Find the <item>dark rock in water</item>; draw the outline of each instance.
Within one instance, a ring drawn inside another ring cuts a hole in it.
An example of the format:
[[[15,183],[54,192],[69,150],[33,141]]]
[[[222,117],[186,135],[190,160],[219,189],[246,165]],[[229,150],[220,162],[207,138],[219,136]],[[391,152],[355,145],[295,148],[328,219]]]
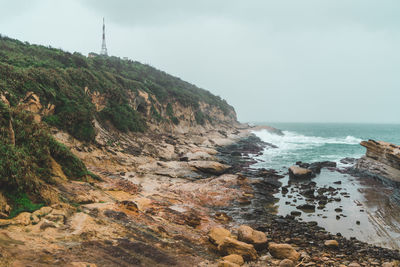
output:
[[[288,188],[286,187],[282,187],[281,190],[282,194],[287,194],[288,192]]]
[[[302,192],[301,191],[301,195],[302,195],[308,198],[314,198],[314,195],[315,189],[308,189],[306,190]]]
[[[299,211],[291,211],[291,213],[290,214],[294,216],[300,216],[301,214],[301,212]]]
[[[360,221],[356,221],[356,224],[359,225],[360,225]]]
[[[231,153],[231,156],[241,156],[241,153],[237,151],[235,151]]]
[[[311,204],[303,204],[296,207],[296,208],[306,212],[315,212],[315,205]]]
[[[315,175],[312,171],[305,168],[295,166],[291,166],[289,169],[289,178],[292,179],[305,179],[314,178],[315,176]]]
[[[342,159],[339,161],[343,164],[354,164],[357,160],[358,159],[354,158],[347,157]]]
[[[342,184],[342,182],[340,181],[335,181],[334,184]]]
[[[335,211],[338,212],[342,212],[343,211],[342,208],[336,208]]]
[[[285,177],[283,175],[279,175],[277,171],[273,169],[269,169],[261,168],[263,169],[259,169],[255,174],[255,176],[266,178],[277,178],[277,179]]]

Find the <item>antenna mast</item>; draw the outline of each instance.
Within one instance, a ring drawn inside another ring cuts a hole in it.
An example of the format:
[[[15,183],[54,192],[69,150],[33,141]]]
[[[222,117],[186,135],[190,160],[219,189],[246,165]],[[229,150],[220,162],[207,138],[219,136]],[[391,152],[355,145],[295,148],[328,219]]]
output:
[[[100,55],[107,56],[108,56],[106,45],[105,36],[105,20],[103,17],[103,30],[102,41],[102,45]]]

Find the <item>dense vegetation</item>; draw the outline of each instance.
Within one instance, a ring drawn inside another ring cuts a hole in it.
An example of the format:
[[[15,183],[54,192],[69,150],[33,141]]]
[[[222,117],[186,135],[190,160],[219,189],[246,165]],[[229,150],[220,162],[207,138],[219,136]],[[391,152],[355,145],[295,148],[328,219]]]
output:
[[[44,118],[44,121],[61,129],[65,130],[78,139],[89,142],[94,140],[95,132],[92,122],[95,117],[101,122],[110,121],[119,131],[146,131],[146,123],[143,114],[132,109],[128,104],[128,93],[140,90],[153,94],[159,103],[165,106],[172,101],[197,110],[196,122],[203,124],[205,118],[200,111],[199,102],[201,101],[217,107],[228,115],[231,108],[225,101],[209,92],[156,69],[150,66],[128,60],[122,60],[116,57],[107,57],[97,56],[88,58],[78,53],[69,53],[58,49],[25,43],[5,37],[0,37],[0,92],[8,92],[7,97],[12,106],[16,105],[27,92],[32,91],[38,95],[43,106],[49,103],[56,105],[55,113]],[[84,89],[86,87],[106,95],[109,100],[105,109],[98,113]],[[158,122],[168,120],[176,124],[180,122],[174,114],[172,106],[168,104],[164,119],[153,106],[151,113]]]
[[[47,201],[41,197],[41,191],[46,185],[58,183],[52,173],[52,161],[57,162],[68,179],[79,180],[86,178],[90,174],[83,163],[75,156],[66,147],[55,140],[50,134],[46,126],[35,122],[32,114],[8,107],[0,101],[0,189],[5,195],[13,206],[11,216],[25,210],[30,211],[40,207],[42,204],[35,204],[31,203],[27,195],[34,196],[38,203]]]

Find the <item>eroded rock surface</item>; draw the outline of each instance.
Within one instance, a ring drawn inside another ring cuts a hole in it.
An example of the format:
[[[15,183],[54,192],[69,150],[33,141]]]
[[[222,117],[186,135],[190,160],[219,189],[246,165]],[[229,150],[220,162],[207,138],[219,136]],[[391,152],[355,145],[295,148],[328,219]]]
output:
[[[357,162],[355,166],[355,170],[370,175],[375,176],[379,178],[384,178],[389,179],[395,182],[400,182],[400,146],[381,141],[368,140],[370,141],[362,141],[361,145],[367,148],[366,155],[360,158]]]

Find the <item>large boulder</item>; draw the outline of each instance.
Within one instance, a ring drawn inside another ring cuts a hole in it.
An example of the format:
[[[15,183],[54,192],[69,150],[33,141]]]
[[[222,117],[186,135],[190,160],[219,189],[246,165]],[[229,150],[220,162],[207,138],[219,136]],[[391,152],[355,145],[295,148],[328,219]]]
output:
[[[230,262],[236,264],[240,266],[244,264],[244,261],[242,256],[240,255],[235,254],[231,254],[231,255],[226,256],[222,258],[224,262],[225,261]]]
[[[214,161],[192,161],[191,163],[190,161],[190,166],[195,169],[204,173],[216,175],[220,175],[224,173],[229,169],[231,168],[231,166]]]
[[[299,260],[300,256],[300,252],[299,254],[291,245],[287,244],[281,244],[273,243],[269,243],[269,247],[268,247],[270,254],[274,257],[278,259],[289,259],[295,262]]]
[[[368,141],[362,141],[361,145],[367,148],[366,155],[360,158],[357,162],[354,168],[357,171],[368,175],[391,180],[396,182],[400,182],[400,146],[395,145],[387,142],[370,140]]]
[[[218,245],[222,244],[222,243],[226,236],[227,237],[232,237],[231,232],[228,230],[224,228],[220,227],[215,227],[211,229],[208,234],[209,239],[213,244]]]
[[[225,237],[221,244],[218,246],[218,250],[224,255],[234,254],[241,255],[246,261],[255,260],[256,260],[258,256],[256,251],[253,245],[242,242],[230,237]]]
[[[289,178],[292,179],[307,179],[315,177],[315,175],[311,170],[304,168],[299,167],[294,165],[289,168]]]
[[[246,225],[241,225],[238,230],[238,240],[244,242],[251,244],[253,244],[256,249],[261,249],[266,247],[267,242],[267,238],[266,234],[260,231],[255,230],[250,227]]]

